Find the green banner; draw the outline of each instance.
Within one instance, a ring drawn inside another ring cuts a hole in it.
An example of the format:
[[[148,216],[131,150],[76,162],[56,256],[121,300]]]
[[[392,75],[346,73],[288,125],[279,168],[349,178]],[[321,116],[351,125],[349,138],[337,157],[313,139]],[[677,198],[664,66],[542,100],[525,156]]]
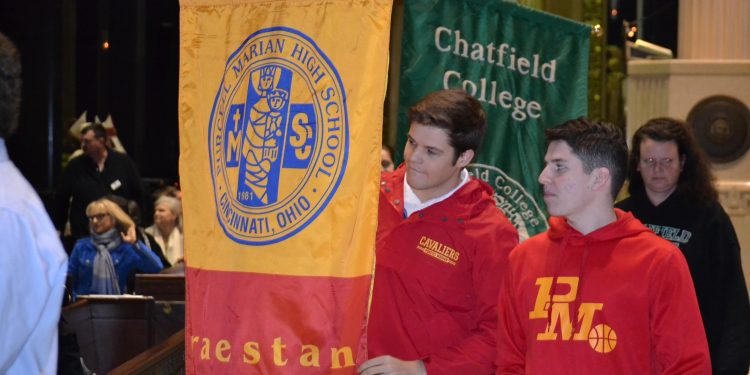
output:
[[[410,0],[403,3],[405,7],[399,101],[398,151],[402,152],[408,130],[406,115],[408,108],[428,93],[445,88],[462,88],[482,102],[488,116],[488,129],[480,154],[468,169],[472,175],[489,183],[495,190],[496,204],[516,226],[524,238],[547,230],[546,212],[537,178],[543,166],[543,156],[546,151],[544,129],[587,114],[587,77],[590,28],[585,25],[504,1],[456,0]]]

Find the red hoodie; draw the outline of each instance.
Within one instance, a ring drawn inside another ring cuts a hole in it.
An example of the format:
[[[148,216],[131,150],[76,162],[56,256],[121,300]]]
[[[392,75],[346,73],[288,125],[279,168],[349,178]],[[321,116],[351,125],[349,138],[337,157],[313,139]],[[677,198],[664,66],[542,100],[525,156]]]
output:
[[[383,176],[381,187],[377,240],[375,277],[371,311],[368,326],[368,354],[370,358],[388,354],[403,360],[424,360],[428,374],[492,374],[494,370],[493,360],[496,352],[497,296],[509,253],[519,240],[516,230],[495,206],[492,189],[483,182],[473,179],[467,183],[445,200],[415,212],[405,219],[403,208],[403,187],[404,167]]]
[[[618,220],[584,236],[560,218],[550,219],[551,229],[522,243],[511,254],[504,284],[499,299],[498,374],[712,374],[706,340],[692,282],[685,259],[674,245],[656,236],[629,213],[616,210]]]

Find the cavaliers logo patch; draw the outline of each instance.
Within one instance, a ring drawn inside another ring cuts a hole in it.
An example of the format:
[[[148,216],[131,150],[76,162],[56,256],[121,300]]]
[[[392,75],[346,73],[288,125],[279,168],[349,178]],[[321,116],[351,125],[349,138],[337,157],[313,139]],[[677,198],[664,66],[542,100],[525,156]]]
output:
[[[229,57],[213,107],[209,124],[209,155],[218,220],[228,237],[238,243],[256,245],[276,243],[296,234],[312,222],[325,208],[339,186],[346,167],[349,139],[345,91],[337,70],[311,38],[294,29],[283,27],[275,27],[256,31]]]

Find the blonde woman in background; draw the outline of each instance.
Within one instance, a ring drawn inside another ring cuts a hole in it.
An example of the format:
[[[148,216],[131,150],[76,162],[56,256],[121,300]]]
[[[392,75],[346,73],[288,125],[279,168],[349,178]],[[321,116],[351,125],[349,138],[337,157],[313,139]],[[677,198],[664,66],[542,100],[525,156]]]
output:
[[[126,294],[126,281],[132,273],[158,273],[164,267],[159,259],[143,242],[137,241],[134,222],[118,205],[107,199],[99,199],[89,204],[85,211],[89,222],[90,236],[78,240],[75,245],[69,261],[68,273],[72,276],[74,298],[79,295],[94,294]]]
[[[182,228],[182,213],[181,202],[176,198],[164,195],[158,198],[155,203],[154,224],[146,229],[146,232],[152,235],[161,247],[165,255],[171,266],[183,262],[183,237],[181,232]]]

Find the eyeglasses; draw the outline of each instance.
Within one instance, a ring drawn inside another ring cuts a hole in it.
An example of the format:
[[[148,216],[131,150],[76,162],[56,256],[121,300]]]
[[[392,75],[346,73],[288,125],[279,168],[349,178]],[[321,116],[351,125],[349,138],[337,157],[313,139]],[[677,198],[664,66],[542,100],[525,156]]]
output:
[[[106,217],[110,215],[106,213],[98,213],[100,214],[96,214],[88,216],[89,221],[101,221]]]
[[[656,159],[654,158],[648,158],[646,159],[641,159],[641,163],[645,166],[651,168],[655,168],[657,165],[663,168],[670,168],[675,160],[671,158]]]

